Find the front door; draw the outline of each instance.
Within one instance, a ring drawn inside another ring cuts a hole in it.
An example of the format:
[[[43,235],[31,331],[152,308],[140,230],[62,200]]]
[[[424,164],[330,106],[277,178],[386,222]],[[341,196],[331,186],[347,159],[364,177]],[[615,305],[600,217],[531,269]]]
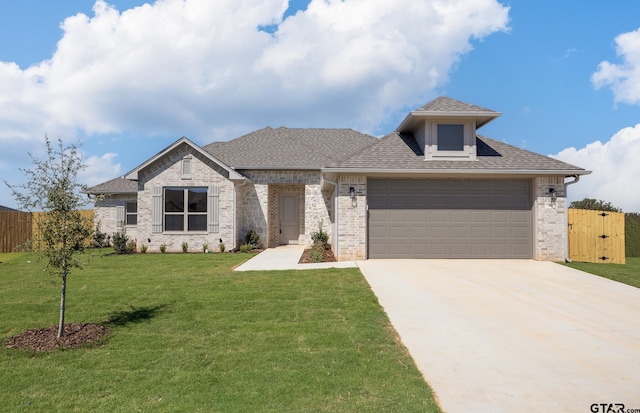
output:
[[[279,241],[280,245],[293,244],[298,244],[299,228],[299,194],[280,194],[279,205],[280,240]]]

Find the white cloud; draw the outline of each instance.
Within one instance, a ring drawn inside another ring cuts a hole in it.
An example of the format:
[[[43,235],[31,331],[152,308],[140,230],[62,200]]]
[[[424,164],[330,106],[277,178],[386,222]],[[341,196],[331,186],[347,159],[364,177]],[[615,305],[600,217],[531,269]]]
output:
[[[617,132],[605,143],[598,141],[591,143],[580,149],[568,148],[552,156],[561,160],[593,171],[591,175],[583,176],[578,184],[569,187],[569,195],[571,200],[580,200],[586,198],[600,199],[609,202],[627,212],[640,212],[640,185],[638,181],[640,174],[640,123],[633,127],[627,127]]]
[[[248,0],[163,0],[121,12],[101,0],[97,0],[92,18],[80,13],[67,19],[62,23],[63,35],[52,58],[23,70],[13,63],[0,63],[0,141],[39,136],[45,131],[54,136],[105,134],[127,131],[145,135],[168,134],[179,136],[188,133],[197,138],[232,138],[239,128],[249,129],[267,124],[318,124],[319,116],[338,124],[371,131],[392,111],[397,111],[406,105],[423,104],[436,87],[446,82],[448,72],[460,57],[472,49],[471,39],[479,39],[507,27],[508,9],[494,0],[368,0],[312,0],[307,9],[283,21],[288,2],[281,0],[252,1]],[[269,24],[279,24],[278,30],[272,35],[258,29]]]
[[[51,58],[24,69],[11,62],[0,62],[0,145],[10,145],[12,153],[26,152],[40,143],[44,134],[71,142],[80,139],[90,144],[93,137],[126,136],[130,139],[188,136],[198,142],[225,140],[264,126],[352,127],[370,133],[393,115],[434,98],[434,89],[447,83],[449,71],[471,49],[473,39],[482,39],[494,32],[507,30],[509,8],[493,0],[312,0],[306,9],[284,19],[288,0],[160,0],[121,12],[101,0],[95,2],[92,16],[80,14],[66,18],[61,26],[63,33]],[[13,160],[0,152],[0,173],[10,175],[6,167]],[[260,26],[278,25],[273,34],[260,30]],[[107,171],[112,170],[111,159],[101,159]],[[0,189],[0,201],[8,197]]]
[[[86,169],[79,173],[78,180],[89,186],[93,186],[106,181],[122,174],[121,165],[122,164],[114,162],[118,155],[115,153],[107,153],[100,156],[89,156],[84,158],[82,162],[86,165]]]
[[[591,80],[596,89],[608,86],[612,89],[615,101],[631,104],[640,104],[640,28],[638,30],[622,34],[616,37],[615,41],[617,55],[622,58],[622,63],[618,64],[604,61],[599,64],[598,69],[592,76]]]

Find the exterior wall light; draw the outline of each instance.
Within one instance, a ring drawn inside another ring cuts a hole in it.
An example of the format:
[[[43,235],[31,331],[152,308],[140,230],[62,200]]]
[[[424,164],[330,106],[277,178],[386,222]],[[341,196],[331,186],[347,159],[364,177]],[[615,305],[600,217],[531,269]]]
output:
[[[557,198],[557,192],[555,188],[550,188],[549,191],[549,193],[551,197],[551,202],[556,202]]]
[[[355,188],[354,187],[350,187],[349,190],[349,192],[351,200],[355,200],[356,198]]]

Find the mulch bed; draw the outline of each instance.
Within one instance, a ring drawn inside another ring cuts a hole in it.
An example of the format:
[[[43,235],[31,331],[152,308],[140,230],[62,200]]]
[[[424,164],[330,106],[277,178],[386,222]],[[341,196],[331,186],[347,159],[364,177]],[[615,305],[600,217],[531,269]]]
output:
[[[335,256],[334,256],[333,252],[329,249],[325,249],[323,252],[323,258],[322,262],[336,262]],[[311,259],[310,254],[311,249],[305,249],[299,261],[300,264],[309,263],[314,263]]]
[[[97,341],[103,338],[108,332],[107,328],[99,324],[89,323],[71,323],[64,326],[65,335],[61,338],[57,338],[58,327],[57,325],[46,328],[32,329],[17,335],[6,340],[5,347],[10,349],[25,350],[31,350],[37,352],[41,352],[46,351],[50,352],[60,348],[67,349],[78,348]]]

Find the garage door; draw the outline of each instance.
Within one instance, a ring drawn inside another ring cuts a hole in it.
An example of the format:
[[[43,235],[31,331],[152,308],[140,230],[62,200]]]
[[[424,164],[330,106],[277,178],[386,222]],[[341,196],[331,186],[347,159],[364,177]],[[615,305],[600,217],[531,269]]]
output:
[[[414,179],[369,179],[367,184],[369,214],[368,227],[368,258],[530,258],[532,247],[531,222],[531,189],[529,180],[464,180],[442,179],[438,180]]]

